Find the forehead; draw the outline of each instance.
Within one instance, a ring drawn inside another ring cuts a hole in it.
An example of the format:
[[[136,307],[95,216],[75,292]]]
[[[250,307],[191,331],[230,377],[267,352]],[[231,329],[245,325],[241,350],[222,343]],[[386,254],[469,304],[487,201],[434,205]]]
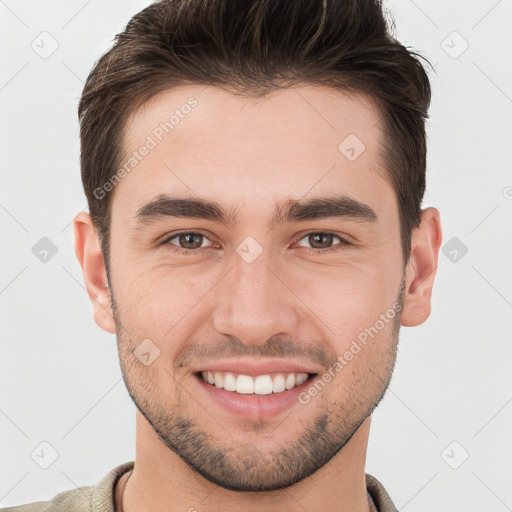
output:
[[[256,147],[259,141],[267,142],[271,136],[278,136],[267,149],[276,151],[280,146],[285,152],[288,143],[292,143],[295,152],[300,155],[301,149],[296,143],[302,141],[323,142],[323,146],[337,147],[343,135],[353,135],[352,140],[371,144],[380,138],[380,114],[375,102],[367,95],[359,93],[350,93],[323,86],[309,85],[275,90],[261,97],[248,97],[217,86],[182,85],[157,94],[130,115],[125,125],[123,149],[127,150],[141,142],[141,136],[149,134],[160,143],[170,142],[171,137],[176,144],[183,142],[193,133],[195,142],[206,144],[221,142],[225,145],[229,141],[228,136],[234,134],[237,141],[250,139]],[[360,151],[362,147],[360,143],[356,149]],[[347,158],[356,156],[347,153]],[[304,149],[310,150],[309,143]]]
[[[277,90],[263,97],[244,97],[216,86],[184,85],[159,93],[130,115],[125,125],[121,164],[128,171],[114,191],[114,200],[135,212],[150,198],[162,194],[216,199],[228,209],[236,203],[244,210],[255,213],[267,204],[273,209],[276,203],[291,199],[300,199],[308,195],[344,194],[367,203],[372,203],[376,210],[396,212],[393,189],[380,163],[381,139],[380,112],[370,98],[361,94],[348,94],[328,87],[311,85]]]

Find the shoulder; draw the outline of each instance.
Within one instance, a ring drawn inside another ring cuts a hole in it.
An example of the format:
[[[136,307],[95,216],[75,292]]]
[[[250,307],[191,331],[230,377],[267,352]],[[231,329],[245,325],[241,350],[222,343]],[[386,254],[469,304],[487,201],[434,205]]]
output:
[[[62,492],[58,494],[52,499],[48,501],[41,501],[5,508],[0,508],[0,512],[90,512],[95,511],[110,512],[114,512],[114,493],[117,482],[124,473],[134,468],[134,461],[130,462],[126,462],[114,468],[95,485],[86,486]]]
[[[67,491],[57,494],[54,498],[49,501],[41,501],[17,506],[0,509],[0,512],[87,512],[91,511],[91,504],[92,486],[88,486]]]

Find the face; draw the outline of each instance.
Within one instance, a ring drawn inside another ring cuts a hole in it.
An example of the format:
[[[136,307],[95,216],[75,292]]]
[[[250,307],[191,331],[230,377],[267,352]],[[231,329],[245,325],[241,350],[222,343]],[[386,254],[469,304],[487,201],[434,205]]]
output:
[[[282,90],[260,99],[245,99],[218,87],[183,86],[157,95],[129,118],[125,131],[123,163],[128,170],[114,189],[111,205],[110,283],[121,366],[127,388],[134,402],[167,446],[204,477],[226,488],[241,490],[269,490],[288,486],[315,472],[339,452],[379,402],[388,386],[395,360],[404,277],[397,200],[379,159],[381,134],[378,111],[367,98],[316,86]]]

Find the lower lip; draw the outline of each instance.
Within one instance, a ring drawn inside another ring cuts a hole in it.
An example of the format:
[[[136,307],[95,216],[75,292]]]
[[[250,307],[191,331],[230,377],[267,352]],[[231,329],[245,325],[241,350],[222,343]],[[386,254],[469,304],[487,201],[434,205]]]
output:
[[[203,381],[201,377],[196,375],[195,378],[201,388],[213,402],[217,404],[222,408],[232,414],[254,421],[261,420],[265,420],[284,412],[289,409],[295,404],[300,403],[298,399],[301,392],[313,383],[315,376],[309,378],[302,384],[291,389],[278,393],[273,393],[265,395],[247,394],[242,394],[232,391],[228,391]]]

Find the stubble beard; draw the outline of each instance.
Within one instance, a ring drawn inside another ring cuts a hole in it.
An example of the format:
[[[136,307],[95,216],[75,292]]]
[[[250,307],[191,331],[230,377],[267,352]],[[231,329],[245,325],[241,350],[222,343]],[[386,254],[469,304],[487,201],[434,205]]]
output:
[[[194,400],[185,389],[177,384],[169,373],[169,389],[177,388],[174,403],[159,402],[154,398],[159,396],[155,375],[138,361],[132,353],[137,344],[130,339],[116,309],[113,294],[111,289],[112,308],[117,329],[117,341],[122,375],[130,397],[166,447],[174,452],[194,470],[208,480],[226,489],[248,492],[277,490],[288,487],[311,475],[326,464],[342,450],[365,420],[371,415],[386,393],[395,364],[400,325],[401,310],[394,316],[391,332],[387,339],[378,341],[389,348],[386,352],[386,358],[378,372],[374,370],[362,377],[372,378],[371,389],[362,396],[356,394],[362,388],[355,386],[356,397],[349,397],[350,403],[339,400],[330,403],[307,424],[305,419],[303,431],[295,440],[284,440],[281,446],[270,451],[258,446],[258,432],[263,437],[269,434],[266,422],[255,422],[252,426],[250,435],[244,434],[245,440],[236,440],[227,433],[227,443],[222,445],[208,429],[186,415],[183,404]],[[295,409],[277,426],[271,428],[273,437],[278,436],[280,426],[293,419]],[[206,425],[216,421],[204,409],[204,421]],[[403,285],[397,303],[403,304]],[[222,425],[217,424],[219,432],[227,431]]]

